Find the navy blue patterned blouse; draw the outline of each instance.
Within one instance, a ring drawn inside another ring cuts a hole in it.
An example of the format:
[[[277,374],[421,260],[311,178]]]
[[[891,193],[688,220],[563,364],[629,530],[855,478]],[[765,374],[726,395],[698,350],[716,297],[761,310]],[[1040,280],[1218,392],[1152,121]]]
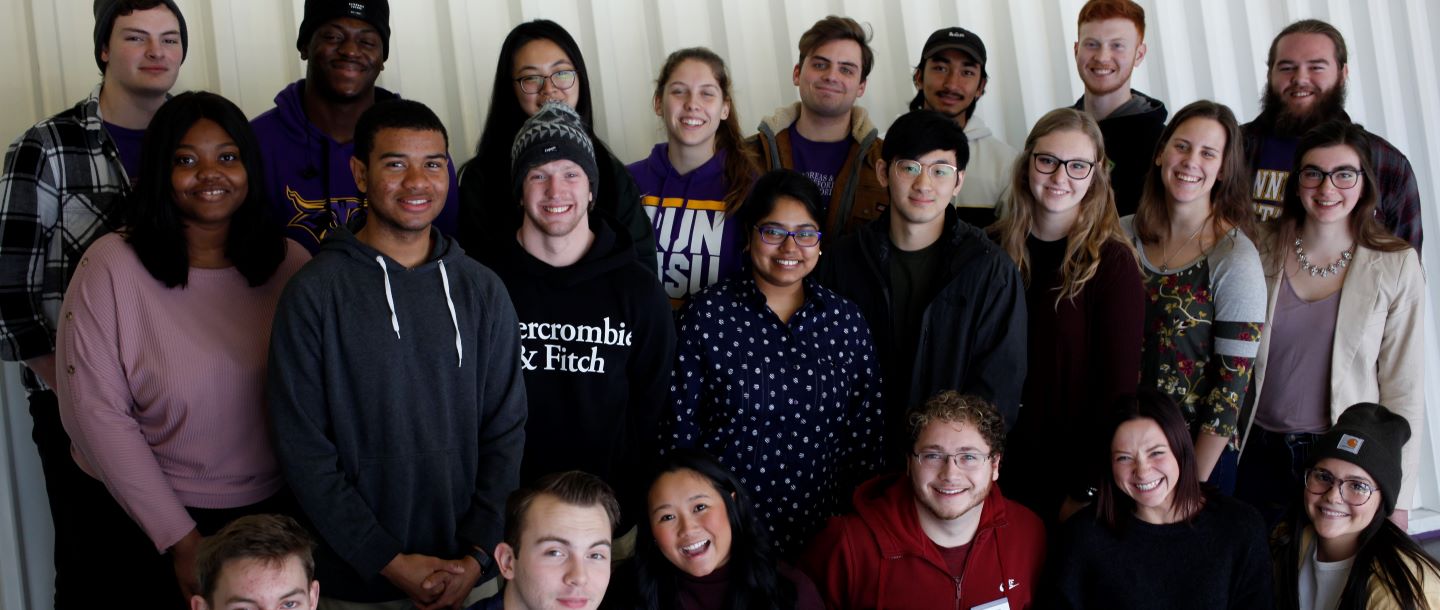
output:
[[[752,277],[747,274],[717,283],[694,297],[681,312],[676,365],[672,373],[671,398],[673,409],[663,428],[675,447],[699,447],[715,455],[751,489],[755,506],[776,547],[785,557],[798,553],[830,517],[844,511],[856,486],[873,472],[882,446],[881,379],[869,329],[857,306],[807,278],[804,283],[805,303],[785,324],[771,311]]]

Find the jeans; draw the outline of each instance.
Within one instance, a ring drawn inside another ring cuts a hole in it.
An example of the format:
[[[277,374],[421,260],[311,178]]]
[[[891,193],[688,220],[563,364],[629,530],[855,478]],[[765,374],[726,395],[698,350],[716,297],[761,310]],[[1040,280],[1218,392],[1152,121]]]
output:
[[[1235,496],[1255,506],[1262,514],[1268,527],[1276,525],[1296,502],[1303,487],[1303,474],[1308,465],[1313,447],[1321,435],[1310,433],[1281,433],[1264,430],[1257,426],[1252,432],[1238,469]]]

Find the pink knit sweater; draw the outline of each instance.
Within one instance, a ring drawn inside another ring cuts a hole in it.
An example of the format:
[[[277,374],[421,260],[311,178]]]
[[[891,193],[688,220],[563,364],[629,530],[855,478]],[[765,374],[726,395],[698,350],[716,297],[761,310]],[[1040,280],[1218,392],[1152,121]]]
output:
[[[164,552],[195,527],[185,508],[232,508],[255,503],[276,493],[284,485],[268,433],[264,393],[268,346],[274,310],[284,284],[310,256],[300,245],[287,240],[287,257],[266,285],[252,288],[236,269],[190,269],[187,287],[170,289],[152,277],[120,234],[110,234],[96,241],[83,256],[64,298],[57,342],[58,393],[62,420],[72,439],[72,453],[80,467],[101,481],[150,538],[158,551]]]

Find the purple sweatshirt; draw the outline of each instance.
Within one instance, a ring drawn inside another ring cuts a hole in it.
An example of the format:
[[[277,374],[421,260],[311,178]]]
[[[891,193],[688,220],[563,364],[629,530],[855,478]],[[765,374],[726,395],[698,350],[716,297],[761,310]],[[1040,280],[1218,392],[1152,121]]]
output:
[[[303,93],[305,81],[301,79],[285,87],[275,98],[276,107],[255,118],[252,124],[262,152],[267,196],[271,202],[273,220],[283,224],[286,236],[298,242],[312,253],[317,252],[321,240],[331,227],[348,224],[363,214],[360,196],[349,165],[354,149],[353,142],[338,143],[313,124],[306,115],[303,106]],[[453,235],[457,226],[458,208],[458,189],[454,165],[451,161],[449,171],[449,193],[444,207],[434,223],[445,235]],[[397,99],[398,94],[376,87],[376,102]]]
[[[668,159],[668,143],[658,143],[648,158],[626,166],[641,191],[644,209],[650,217],[656,236],[656,252],[660,280],[674,307],[678,307],[692,295],[721,280],[734,275],[743,268],[743,236],[738,235],[737,224],[726,219],[724,197],[728,189],[725,180],[725,154],[720,150],[706,163],[685,175],[678,174]]]

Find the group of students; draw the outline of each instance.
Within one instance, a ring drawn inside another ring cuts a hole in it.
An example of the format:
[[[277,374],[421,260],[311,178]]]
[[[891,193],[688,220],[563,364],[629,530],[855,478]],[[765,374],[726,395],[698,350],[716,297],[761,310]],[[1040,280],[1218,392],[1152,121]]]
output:
[[[645,607],[649,608],[1052,607],[1431,607],[1440,591],[1440,567],[1404,535],[1424,427],[1419,198],[1413,174],[1400,152],[1344,117],[1345,43],[1333,26],[1312,19],[1291,24],[1272,42],[1262,116],[1243,127],[1228,107],[1202,99],[1167,117],[1164,103],[1129,88],[1130,71],[1144,59],[1144,10],[1129,0],[1090,0],[1080,11],[1075,57],[1086,95],[1042,117],[1016,152],[973,116],[989,80],[984,42],[963,27],[935,31],[914,70],[915,102],[884,134],[856,104],[875,61],[862,25],[827,16],[802,35],[793,77],[800,96],[743,139],[724,60],[703,47],[673,52],[658,75],[651,102],[668,135],[646,159],[624,166],[593,132],[588,71],[573,37],[549,20],[520,23],[502,43],[489,116],[474,159],[454,171],[445,127],[429,108],[374,86],[389,50],[388,2],[307,0],[297,43],[307,72],[254,121],[214,93],[169,94],[190,38],[172,0],[96,0],[95,55],[105,79],[86,101],[29,129],[7,152],[0,197],[0,357],[22,361],[56,532],[56,608],[81,607],[124,590],[142,607],[227,607],[226,559],[303,578],[277,600],[331,607]],[[308,530],[317,544],[295,540],[252,553],[234,539],[254,530]],[[97,543],[125,561],[88,570]]]

